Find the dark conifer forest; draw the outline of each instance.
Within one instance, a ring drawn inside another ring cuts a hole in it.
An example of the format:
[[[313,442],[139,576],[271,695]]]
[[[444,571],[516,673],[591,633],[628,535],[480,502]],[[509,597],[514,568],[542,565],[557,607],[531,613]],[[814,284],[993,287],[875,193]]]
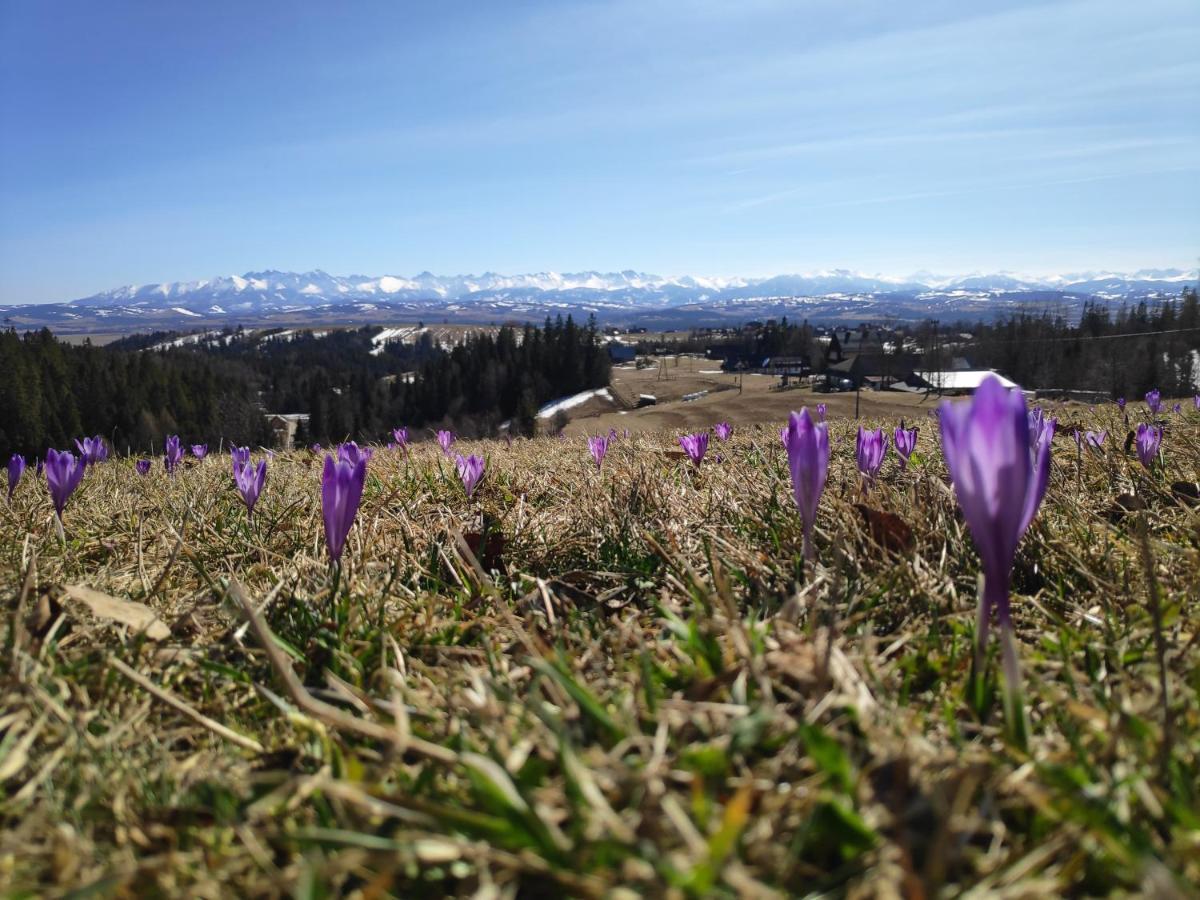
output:
[[[968,326],[974,336],[966,352],[974,366],[997,369],[1023,386],[1104,392],[1111,397],[1137,397],[1154,388],[1166,396],[1188,396],[1195,393],[1195,385],[1200,376],[1197,355],[1200,350],[1200,303],[1195,289],[1187,289],[1178,300],[1111,309],[1101,303],[1086,304],[1078,323],[1047,313],[1022,313],[994,323]]]
[[[335,330],[319,337],[305,331],[282,337],[231,330],[215,340],[155,350],[178,336],[171,334],[137,335],[104,347],[62,344],[48,331],[0,334],[0,362],[9,384],[0,395],[0,452],[41,456],[47,447],[73,447],[73,439],[83,434],[102,434],[116,452],[147,453],[161,449],[164,435],[177,433],[188,443],[262,444],[270,440],[264,413],[308,413],[311,419],[298,437],[301,441],[386,440],[393,427],[449,426],[468,437],[493,435],[502,422],[511,420],[514,433],[534,433],[537,409],[550,400],[608,384],[609,362],[592,322],[582,327],[569,317],[531,326],[474,334],[452,348],[439,347],[425,334],[414,343],[389,343],[373,354],[375,328]]]

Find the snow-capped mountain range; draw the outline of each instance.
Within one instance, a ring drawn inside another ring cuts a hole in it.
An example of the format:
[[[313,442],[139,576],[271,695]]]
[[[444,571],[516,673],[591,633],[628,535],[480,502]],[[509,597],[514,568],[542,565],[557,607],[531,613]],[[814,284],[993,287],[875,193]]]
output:
[[[786,314],[833,320],[940,316],[989,317],[1015,305],[1076,306],[1089,299],[1117,302],[1178,296],[1184,287],[1197,284],[1198,272],[1175,269],[1146,269],[1131,273],[1091,272],[1046,277],[1001,273],[946,277],[924,272],[902,278],[837,270],[758,278],[665,277],[632,271],[439,276],[426,272],[413,276],[334,276],[319,270],[302,273],[263,271],[194,281],[125,286],[64,303],[0,306],[5,324],[21,328],[48,326],[65,331],[196,327],[229,323],[339,323],[402,321],[423,317],[463,321],[533,321],[557,312],[595,314],[600,321],[684,325]]]

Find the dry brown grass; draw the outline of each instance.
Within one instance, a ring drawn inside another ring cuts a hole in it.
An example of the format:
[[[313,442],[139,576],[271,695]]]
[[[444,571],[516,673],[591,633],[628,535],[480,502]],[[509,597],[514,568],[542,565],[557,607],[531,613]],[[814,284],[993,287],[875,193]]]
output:
[[[305,451],[274,457],[255,521],[248,523],[224,458],[140,480],[127,460],[93,469],[65,511],[67,545],[58,542],[43,484],[23,483],[11,507],[0,507],[0,586],[7,601],[0,696],[0,889],[11,895],[64,896],[83,888],[113,896],[419,896],[790,895],[821,891],[856,896],[1119,894],[1184,895],[1200,880],[1200,517],[1169,483],[1200,478],[1200,421],[1171,417],[1165,472],[1148,477],[1113,440],[1106,455],[1083,454],[1060,435],[1048,497],[1018,556],[1015,606],[1032,728],[1028,753],[1006,741],[997,700],[978,710],[965,702],[977,561],[949,491],[931,423],[921,421],[920,458],[903,474],[891,456],[868,506],[898,514],[913,531],[910,552],[885,552],[864,528],[854,472],[852,425],[835,422],[834,464],[818,522],[819,565],[806,572],[776,424],[742,429],[696,472],[672,456],[674,434],[642,434],[616,444],[598,475],[580,439],[479,444],[489,468],[475,501],[468,501],[436,447],[422,446],[409,458],[378,449],[336,591],[322,548],[317,460]],[[89,615],[62,587],[79,584],[151,607],[172,631],[158,642]],[[256,605],[303,686],[299,708],[238,603],[239,589]],[[480,562],[457,536],[483,529],[504,536]],[[1116,496],[1136,492],[1146,509],[1115,512]],[[1162,605],[1159,629],[1150,611],[1151,580]]]

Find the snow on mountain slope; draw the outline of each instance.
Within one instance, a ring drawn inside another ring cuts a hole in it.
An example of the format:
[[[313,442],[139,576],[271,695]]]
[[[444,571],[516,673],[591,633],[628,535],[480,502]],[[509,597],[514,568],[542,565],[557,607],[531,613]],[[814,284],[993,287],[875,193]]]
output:
[[[835,269],[764,277],[666,277],[636,271],[458,275],[441,277],[425,271],[413,276],[332,275],[320,270],[299,273],[268,270],[190,281],[128,285],[70,302],[0,306],[4,326],[22,329],[48,327],[69,330],[166,330],[212,323],[290,327],[307,324],[404,324],[422,321],[489,322],[536,322],[548,316],[573,313],[580,319],[592,314],[604,322],[631,322],[665,328],[786,315],[835,320],[863,320],[882,316],[913,320],[935,316],[994,317],[1015,304],[1055,303],[1057,309],[1079,308],[1088,298],[1115,303],[1178,297],[1182,288],[1200,282],[1200,273],[1178,269],[1144,269],[1132,273],[1084,272],[1045,276],[1003,272],[946,276],[923,271],[904,278]]]
[[[510,275],[487,272],[480,275],[437,276],[425,271],[411,278],[399,276],[334,276],[319,270],[303,273],[264,271],[194,281],[124,286],[72,302],[88,308],[126,307],[172,309],[183,315],[211,315],[219,310],[230,314],[292,309],[309,309],[333,302],[375,301],[428,303],[434,301],[501,306],[528,303],[605,308],[663,308],[698,302],[773,297],[815,297],[835,295],[915,294],[932,291],[966,291],[983,293],[1045,290],[1117,296],[1159,292],[1172,293],[1197,280],[1197,273],[1173,269],[1142,270],[1128,275],[1103,272],[1041,277],[1002,272],[946,277],[924,272],[906,278],[833,270],[758,278],[666,277],[632,271],[563,273],[545,272]]]

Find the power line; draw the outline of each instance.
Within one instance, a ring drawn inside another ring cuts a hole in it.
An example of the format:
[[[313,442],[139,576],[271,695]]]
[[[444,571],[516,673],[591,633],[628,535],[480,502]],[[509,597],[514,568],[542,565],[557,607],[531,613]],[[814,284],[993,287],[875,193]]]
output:
[[[1027,338],[1017,337],[1007,337],[1006,339],[1011,342],[1019,341],[1023,343],[1073,342],[1084,341],[1098,341],[1188,333],[1200,332],[1200,327],[1140,332],[1134,332],[1106,335],[1080,335],[1068,337]]]

